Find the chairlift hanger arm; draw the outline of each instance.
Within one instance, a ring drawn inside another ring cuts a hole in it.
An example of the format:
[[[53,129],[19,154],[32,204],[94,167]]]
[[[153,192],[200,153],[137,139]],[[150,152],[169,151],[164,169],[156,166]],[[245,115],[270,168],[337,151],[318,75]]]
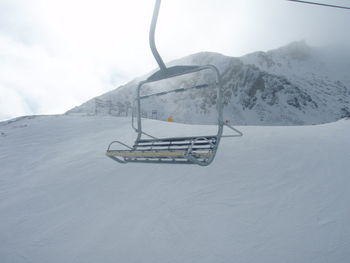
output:
[[[152,20],[149,35],[149,41],[151,50],[158,64],[161,71],[165,71],[167,69],[156,47],[155,42],[155,33],[158,17],[161,1],[162,0],[156,0],[156,2],[154,8]]]

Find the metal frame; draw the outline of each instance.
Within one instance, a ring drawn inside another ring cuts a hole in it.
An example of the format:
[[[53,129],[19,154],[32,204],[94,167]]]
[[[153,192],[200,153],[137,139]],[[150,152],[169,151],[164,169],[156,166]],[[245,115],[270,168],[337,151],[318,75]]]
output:
[[[163,140],[154,137],[146,132],[142,131],[141,100],[154,96],[159,96],[175,92],[181,92],[193,89],[209,88],[209,85],[199,85],[188,88],[183,88],[141,96],[141,89],[145,84],[179,76],[185,75],[202,71],[209,70],[215,75],[215,83],[217,90],[217,100],[216,104],[218,115],[218,130],[216,136],[207,136],[216,138],[215,145],[212,144],[206,136],[175,138],[167,138],[170,142],[181,139],[189,141],[187,151],[185,148],[186,154],[182,151],[174,152],[168,152],[161,158],[167,158],[172,155],[181,155],[182,158],[186,158],[187,162],[181,161],[181,163],[191,164],[197,164],[203,166],[209,165],[214,159],[222,137],[236,137],[244,135],[241,132],[223,121],[223,91],[221,75],[219,71],[214,65],[194,66],[176,66],[167,68],[158,52],[155,43],[155,32],[161,1],[162,0],[156,0],[153,14],[149,36],[149,41],[151,50],[159,66],[160,70],[155,73],[145,80],[140,82],[136,91],[136,98],[134,102],[136,105],[137,126],[134,125],[135,114],[134,110],[135,106],[133,106],[132,121],[132,127],[137,132],[137,136],[134,147],[131,147],[121,142],[117,141],[110,143],[107,150],[107,156],[120,163],[137,162],[137,160],[126,161],[125,156],[129,155],[141,156],[146,155],[143,151],[137,151],[137,143],[141,141],[142,134],[155,140]],[[206,140],[210,147],[208,154],[192,154],[192,148],[198,140]],[[139,162],[156,163],[177,163],[175,158],[164,161],[160,159],[157,161],[153,156],[146,160],[141,160]],[[223,135],[223,128],[225,125],[237,133],[233,135]],[[117,143],[129,149],[130,150],[111,150],[111,146],[116,143]],[[152,151],[150,155],[161,156],[161,153]],[[201,161],[194,156],[208,156]],[[117,157],[124,157],[124,161]]]
[[[167,75],[163,75],[159,78],[155,79],[153,75],[146,80],[140,82],[137,88],[136,97],[135,101],[136,105],[137,127],[134,126],[134,121],[132,121],[132,126],[137,133],[138,133],[137,140],[141,139],[142,134],[152,138],[156,138],[147,134],[142,131],[141,110],[141,100],[147,98],[154,96],[164,95],[175,92],[181,92],[186,91],[191,89],[206,88],[210,85],[204,85],[196,86],[184,89],[177,89],[153,94],[145,96],[141,96],[141,88],[146,84],[154,82],[173,77],[181,76],[206,70],[211,70],[215,75],[216,79],[215,83],[217,87],[217,99],[218,121],[219,127],[217,136],[222,136],[222,128],[224,124],[223,119],[223,105],[222,100],[223,94],[222,83],[220,74],[218,70],[215,66],[211,65],[207,65],[203,66],[196,66],[189,70],[184,71],[184,72],[169,76]]]

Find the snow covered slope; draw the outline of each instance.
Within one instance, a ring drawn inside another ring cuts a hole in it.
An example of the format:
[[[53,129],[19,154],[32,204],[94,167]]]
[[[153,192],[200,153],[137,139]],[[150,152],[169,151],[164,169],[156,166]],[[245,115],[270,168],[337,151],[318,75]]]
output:
[[[257,52],[238,58],[229,57],[214,53],[204,52],[196,54],[174,61],[169,65],[199,65],[212,64],[218,67],[223,77],[225,107],[224,112],[225,119],[239,125],[286,125],[319,124],[335,121],[350,115],[350,49],[345,49],[341,51],[330,48],[319,48],[311,47],[303,42],[295,42],[281,48],[267,52]],[[215,123],[215,107],[216,95],[213,89],[208,91],[202,90],[170,95],[157,101],[148,99],[143,101],[144,110],[143,115],[148,117],[164,120],[171,115],[177,122],[188,123]],[[125,116],[131,113],[130,107],[135,96],[134,92],[139,81],[146,78],[145,76],[134,80],[119,88],[91,100],[69,111],[68,114],[103,115]],[[200,77],[198,83],[186,79],[180,78],[165,82],[163,86],[169,89],[203,84],[203,79],[208,78],[208,74]],[[152,89],[162,91],[159,85]],[[152,112],[157,112],[156,117]]]
[[[239,127],[244,131],[245,137],[224,140],[212,165],[206,168],[196,166],[170,165],[118,164],[104,156],[105,147],[113,138],[131,143],[135,136],[131,131],[129,119],[109,117],[43,116],[19,119],[8,123],[0,123],[0,259],[1,263],[34,262],[92,262],[160,262],[198,262],[203,263],[222,262],[315,263],[330,262],[345,263],[350,262],[350,175],[350,120],[343,120],[326,125],[281,127]],[[199,129],[204,133],[209,133],[210,126],[192,126],[148,120],[145,125],[161,133],[168,129],[180,136],[192,129]]]

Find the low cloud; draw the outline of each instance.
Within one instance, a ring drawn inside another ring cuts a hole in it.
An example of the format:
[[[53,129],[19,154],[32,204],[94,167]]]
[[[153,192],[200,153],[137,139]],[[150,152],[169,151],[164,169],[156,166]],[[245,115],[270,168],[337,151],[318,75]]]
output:
[[[151,71],[156,65],[148,46],[148,33],[154,0],[132,0],[128,1],[110,0],[49,0],[0,0],[0,120],[28,114],[39,114],[62,113],[81,103],[116,87],[133,78]],[[276,48],[296,40],[305,39],[309,44],[317,46],[339,44],[349,46],[350,36],[344,30],[344,26],[350,24],[349,11],[303,5],[282,0],[263,1],[259,0],[219,0],[180,0],[176,1],[163,1],[160,14],[156,37],[160,52],[166,62],[193,53],[203,51],[213,51],[232,56],[239,56],[251,52]]]
[[[44,113],[48,114],[57,113],[63,113],[68,109],[96,95],[114,88],[111,77],[112,73],[109,68],[88,59],[83,60],[67,56],[56,56],[51,54],[42,47],[33,45],[27,45],[6,37],[0,37],[0,119],[10,118],[16,116]],[[115,84],[119,81],[113,80]]]

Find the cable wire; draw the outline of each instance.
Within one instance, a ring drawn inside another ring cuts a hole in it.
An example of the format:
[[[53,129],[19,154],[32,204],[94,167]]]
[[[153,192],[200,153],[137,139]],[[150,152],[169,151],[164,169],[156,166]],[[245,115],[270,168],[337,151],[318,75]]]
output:
[[[349,11],[350,7],[341,6],[328,4],[313,2],[308,1],[294,0],[286,0],[288,1],[301,3],[308,4],[323,6],[336,8],[347,9],[348,9]]]

